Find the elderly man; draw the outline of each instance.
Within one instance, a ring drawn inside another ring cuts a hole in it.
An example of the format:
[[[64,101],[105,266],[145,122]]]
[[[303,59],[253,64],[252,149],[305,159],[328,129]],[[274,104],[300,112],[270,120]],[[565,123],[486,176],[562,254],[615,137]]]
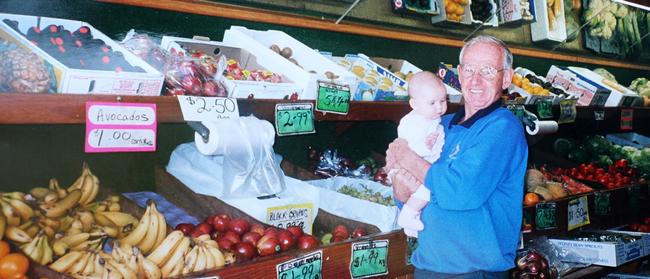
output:
[[[511,53],[502,41],[488,36],[478,36],[466,42],[460,54],[458,70],[465,105],[458,112],[442,117],[442,123],[447,137],[439,160],[431,165],[411,151],[404,140],[396,139],[387,149],[387,166],[402,168],[392,179],[395,198],[404,203],[421,182],[432,192],[430,201],[420,215],[425,227],[419,234],[418,246],[411,259],[416,269],[415,278],[506,278],[508,270],[513,267],[522,218],[522,207],[523,185],[527,159],[527,145],[521,123],[511,112],[501,106],[501,93],[511,82],[513,74]]]

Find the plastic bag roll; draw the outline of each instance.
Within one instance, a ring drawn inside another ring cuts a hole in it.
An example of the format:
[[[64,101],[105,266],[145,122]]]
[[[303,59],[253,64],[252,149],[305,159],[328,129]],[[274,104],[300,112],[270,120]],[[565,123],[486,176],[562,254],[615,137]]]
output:
[[[272,146],[274,143],[275,131],[271,123],[265,121],[253,120],[249,118],[240,118],[236,119],[215,121],[203,121],[201,122],[209,132],[209,136],[206,142],[199,133],[195,133],[194,140],[198,150],[205,155],[224,155],[227,150],[234,152],[243,151],[248,151],[252,148],[256,148],[262,146]],[[243,136],[247,140],[242,140]]]
[[[525,127],[527,133],[531,135],[539,135],[550,134],[554,133],[558,131],[558,124],[556,121],[548,120],[543,121],[535,120],[532,122],[535,123],[535,127],[536,128],[532,129],[528,126]]]

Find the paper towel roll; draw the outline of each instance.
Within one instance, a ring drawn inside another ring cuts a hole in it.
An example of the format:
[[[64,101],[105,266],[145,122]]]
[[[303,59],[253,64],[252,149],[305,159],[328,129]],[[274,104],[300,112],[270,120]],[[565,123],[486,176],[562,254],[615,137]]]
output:
[[[206,127],[209,132],[209,136],[207,141],[198,133],[195,132],[195,143],[197,148],[202,154],[207,155],[216,155],[223,154],[223,143],[220,144],[221,136],[218,130],[217,122],[207,121],[202,121],[201,124]]]
[[[209,132],[207,143],[200,134],[195,133],[195,143],[199,151],[205,155],[223,155],[227,148],[231,154],[238,151],[249,152],[250,148],[257,148],[261,146],[273,147],[275,136],[275,130],[272,124],[267,121],[258,119],[252,116],[248,117],[242,117],[235,119],[231,119],[215,121],[203,121],[201,122]]]
[[[532,122],[535,123],[535,128],[531,130],[529,126],[526,126],[526,132],[531,135],[538,135],[549,134],[557,132],[558,128],[558,124],[556,121],[548,120],[543,121],[535,120]]]

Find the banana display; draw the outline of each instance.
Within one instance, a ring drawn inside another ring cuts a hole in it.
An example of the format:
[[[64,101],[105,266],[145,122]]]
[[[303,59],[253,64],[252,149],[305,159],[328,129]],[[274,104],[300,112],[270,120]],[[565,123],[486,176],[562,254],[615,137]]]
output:
[[[555,24],[556,18],[560,18],[562,11],[562,7],[563,3],[562,0],[548,0],[547,3],[547,14],[548,12],[547,21],[548,19],[549,30],[553,30],[556,26]]]

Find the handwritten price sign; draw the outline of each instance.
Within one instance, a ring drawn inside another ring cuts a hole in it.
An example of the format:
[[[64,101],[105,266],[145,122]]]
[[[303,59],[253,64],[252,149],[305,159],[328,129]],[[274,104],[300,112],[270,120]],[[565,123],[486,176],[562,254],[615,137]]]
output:
[[[316,104],[316,110],[321,111],[330,112],[340,114],[347,114],[349,110],[349,103],[351,95],[349,85],[341,85],[333,83],[320,81],[318,83],[318,96]]]
[[[568,206],[568,230],[572,230],[591,223],[590,222],[588,207],[588,200],[587,195],[579,198],[569,201]]]
[[[389,242],[388,240],[373,240],[369,241],[353,243],[351,246],[352,253],[350,265],[350,273],[352,278],[364,278],[388,274],[387,258]]]
[[[322,278],[322,251],[321,250],[281,263],[276,266],[277,279],[318,279]]]
[[[309,103],[298,103],[294,104],[276,104],[275,111],[275,125],[278,136],[297,135],[302,134],[315,133],[313,110],[313,104]]]
[[[156,104],[127,103],[86,102],[86,126],[85,151],[89,153],[110,152],[143,152],[156,150]]]
[[[237,101],[231,98],[215,97],[207,97],[195,96],[179,95],[178,98],[179,104],[185,121],[207,121],[221,119],[230,119],[239,117],[239,111]]]
[[[281,228],[285,228],[291,226],[300,226],[305,233],[312,234],[312,220],[314,220],[313,205],[312,203],[306,203],[304,204],[296,204],[281,206],[267,208],[266,224],[272,225]]]

